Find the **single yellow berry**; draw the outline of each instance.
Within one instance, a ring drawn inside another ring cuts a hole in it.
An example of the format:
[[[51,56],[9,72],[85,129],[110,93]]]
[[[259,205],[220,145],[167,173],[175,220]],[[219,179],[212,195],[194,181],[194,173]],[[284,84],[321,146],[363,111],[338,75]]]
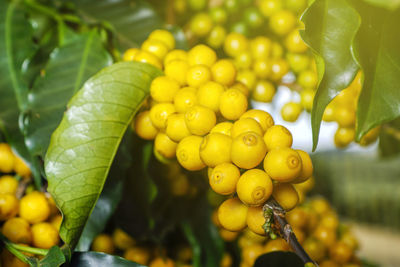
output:
[[[292,135],[289,130],[285,127],[281,125],[274,125],[267,129],[267,130],[264,135],[264,141],[268,151],[269,151],[275,148],[282,147],[291,147],[292,145],[293,139]]]
[[[16,155],[15,154],[14,170],[16,173],[17,174],[22,177],[27,178],[31,176],[31,171],[28,165],[23,159]]]
[[[165,75],[173,79],[178,82],[181,86],[186,85],[186,75],[189,68],[189,66],[186,60],[181,60],[177,59],[179,60],[174,60],[168,63],[165,67]]]
[[[248,41],[247,39],[243,34],[233,32],[228,34],[225,40],[224,45],[224,50],[226,54],[232,57],[234,57],[238,55],[242,52],[247,50],[248,48]]]
[[[332,101],[326,107],[323,114],[322,120],[326,122],[331,122],[335,120],[335,112],[336,108]]]
[[[285,45],[288,51],[294,53],[303,53],[307,51],[308,49],[307,45],[305,44],[300,35],[299,30],[295,29],[297,30],[294,30],[287,35],[285,39]]]
[[[277,82],[281,80],[283,76],[289,72],[289,66],[286,60],[281,58],[279,58],[271,60],[271,64],[270,62],[271,69],[269,77],[271,80]]]
[[[256,74],[253,71],[249,69],[245,69],[238,72],[237,77],[237,81],[238,81],[244,84],[249,90],[253,90],[256,84],[257,80]]]
[[[263,254],[264,254],[264,249],[262,245],[260,244],[253,244],[249,246],[243,248],[242,253],[242,258],[245,263],[249,266],[254,266],[254,264],[257,258]]]
[[[186,79],[187,83],[189,86],[197,88],[211,80],[211,72],[209,68],[205,65],[195,65],[191,67],[187,71],[186,75]]]
[[[185,115],[181,113],[175,113],[177,114],[172,114],[168,117],[167,124],[165,132],[166,134],[172,141],[177,142],[181,141],[184,137],[190,136],[190,132],[186,124],[185,119]]]
[[[50,214],[50,207],[48,201],[43,193],[37,191],[33,191],[23,197],[20,201],[20,208],[19,213],[21,217],[25,219],[29,222],[33,224],[34,223],[38,223],[47,220]]]
[[[187,110],[185,114],[185,121],[190,133],[197,135],[204,135],[208,133],[215,126],[216,122],[216,115],[211,109],[197,105]]]
[[[178,161],[185,169],[193,171],[203,169],[206,165],[202,161],[200,157],[200,146],[203,138],[198,136],[188,136],[181,140],[178,145],[176,153],[177,159]]]
[[[303,89],[300,94],[301,100],[301,104],[304,109],[310,112],[312,108],[313,104],[314,97],[315,95],[315,91],[312,89]]]
[[[154,142],[154,151],[160,155],[165,158],[174,158],[176,153],[177,143],[170,139],[167,134],[161,132],[157,134],[157,135]]]
[[[272,239],[267,242],[264,247],[264,253],[267,253],[275,251],[288,251],[289,249],[289,247],[285,240],[281,238],[279,238],[272,240]]]
[[[200,157],[205,164],[210,167],[214,167],[220,164],[225,163],[229,163],[231,160],[231,150],[232,138],[224,134],[218,133],[211,133],[204,137],[200,147]]]
[[[200,86],[200,87],[197,92],[197,100],[199,105],[206,107],[214,111],[214,112],[218,112],[219,110],[220,98],[223,92],[224,92],[224,88],[221,84],[211,81],[210,81]]]
[[[212,78],[214,81],[223,85],[228,86],[232,85],[235,81],[236,77],[236,69],[233,63],[229,60],[225,59],[221,59],[216,62],[211,68]]]
[[[256,59],[253,64],[252,67],[254,73],[257,77],[261,79],[267,79],[271,71],[271,67],[267,59]]]
[[[314,237],[323,243],[325,246],[330,247],[335,243],[337,238],[336,235],[336,229],[331,229],[326,227],[322,225],[319,225],[314,231],[312,234],[313,238]]]
[[[197,92],[195,88],[191,87],[185,87],[180,90],[179,90],[175,96],[174,100],[174,104],[177,112],[184,113],[190,108],[197,104]]]
[[[223,117],[229,120],[235,120],[237,119],[247,110],[248,104],[246,96],[243,93],[236,89],[228,89],[221,95],[220,102],[220,106],[219,108],[221,113]]]
[[[206,13],[204,13],[200,12],[195,15],[190,22],[190,29],[196,36],[203,37],[207,35],[211,30],[213,26],[213,22],[210,16]]]
[[[150,117],[151,121],[156,128],[160,129],[164,129],[166,128],[166,124],[168,117],[176,111],[174,105],[170,103],[158,103],[153,106],[150,110]]]
[[[109,254],[113,254],[115,250],[115,247],[111,236],[107,234],[100,234],[96,236],[92,243],[91,247],[93,251],[106,253]]]
[[[233,125],[233,123],[229,122],[223,122],[216,124],[210,131],[210,133],[219,133],[224,134],[230,136],[231,136],[231,129]]]
[[[239,69],[249,69],[251,66],[253,62],[253,59],[251,54],[250,51],[243,51],[234,58],[234,65]]]
[[[18,212],[19,206],[19,201],[14,194],[6,194],[0,193],[0,221],[2,221],[10,219],[16,216]]]
[[[217,193],[223,195],[228,195],[233,194],[236,190],[236,185],[238,180],[240,176],[240,172],[238,168],[234,165],[230,163],[223,163],[218,165],[213,168],[211,173],[209,176],[209,183],[212,189]]]
[[[344,148],[348,146],[350,143],[354,141],[355,133],[355,129],[353,128],[343,128],[339,127],[335,133],[334,138],[334,142],[337,148]]]
[[[232,162],[238,166],[238,167],[246,169],[250,169],[255,167],[261,163],[265,156],[267,150],[264,142],[261,136],[254,132],[246,132],[236,137],[232,142],[231,155]]]
[[[280,148],[275,148],[269,151],[266,156],[264,162],[264,169],[272,179],[281,182],[288,182],[292,181],[298,177],[301,173],[302,169],[302,165],[301,158],[297,151],[290,148],[284,147],[278,147]]]
[[[157,134],[159,130],[155,127],[151,121],[150,116],[150,112],[148,111],[144,111],[136,115],[134,122],[134,129],[138,136],[146,140],[153,140]]]
[[[0,143],[0,172],[5,173],[9,173],[13,171],[15,157],[9,145],[5,143]]]
[[[9,175],[5,175],[0,177],[0,194],[15,194],[17,190],[18,186],[18,182],[13,176]]]
[[[252,92],[252,99],[256,101],[267,103],[272,102],[274,95],[275,97],[276,90],[275,85],[272,83],[268,81],[265,80],[261,80],[256,83],[254,88]]]
[[[134,61],[136,61],[151,64],[157,68],[162,69],[162,64],[159,58],[153,54],[145,51],[140,50],[136,55],[135,54]]]
[[[289,11],[287,10],[282,10],[277,12],[270,17],[269,25],[271,30],[278,35],[283,36],[289,33],[295,26],[297,20],[295,15]]]
[[[151,252],[148,248],[139,246],[133,246],[126,248],[125,253],[124,251],[123,257],[128,260],[135,262],[142,265],[146,265],[148,264],[151,257]]]
[[[144,41],[141,47],[142,50],[151,53],[156,56],[159,60],[163,61],[164,58],[168,52],[168,47],[161,41],[153,39],[148,39]]]
[[[249,207],[249,208],[247,216],[247,225],[250,230],[259,235],[266,235],[266,233],[263,227],[266,221],[264,214],[263,208],[264,207],[261,206],[257,207]]]
[[[267,199],[271,196],[273,189],[273,185],[271,179],[266,172],[259,169],[251,169],[242,174],[237,184],[237,193],[240,200],[244,203],[249,206],[259,206],[265,203]]]
[[[62,223],[62,217],[61,215],[57,215],[53,217],[52,218],[50,221],[50,222],[57,231],[59,231],[60,227]]]
[[[281,10],[283,7],[283,1],[281,0],[260,0],[259,4],[260,10],[260,11],[265,17],[269,17],[274,14]]]
[[[30,244],[32,240],[32,234],[31,229],[29,223],[24,219],[19,217],[15,217],[10,219],[5,222],[2,228],[2,234],[10,240],[11,242],[16,243]]]
[[[261,126],[264,132],[272,126],[274,125],[274,121],[271,115],[267,112],[262,110],[255,109],[251,109],[247,111],[239,118],[252,118],[258,122]]]
[[[129,48],[131,49],[127,49],[124,53],[123,57],[123,61],[133,61],[136,55],[140,50],[141,49],[135,48]]]
[[[226,252],[223,255],[223,256],[220,263],[220,267],[231,267],[233,262],[232,256],[230,256],[230,254]]]
[[[226,30],[223,26],[219,25],[217,25],[213,27],[207,38],[206,43],[210,46],[215,49],[220,48],[223,44],[227,34]]]
[[[261,126],[255,119],[251,118],[240,118],[239,120],[235,121],[231,129],[231,134],[232,138],[235,138],[240,135],[246,132],[254,132],[261,136],[263,136],[263,130]]]
[[[169,50],[173,49],[175,46],[175,39],[173,35],[173,34],[166,30],[159,29],[152,31],[148,39],[153,40],[157,40],[162,42],[166,45]]]
[[[292,184],[288,183],[278,183],[274,185],[273,192],[272,194],[275,200],[279,203],[281,207],[288,211],[292,209],[298,204],[299,198],[298,194],[296,190]]]
[[[174,80],[173,79],[166,76],[159,76],[152,81],[150,88],[150,94],[153,99],[158,102],[171,102],[173,101],[176,94],[179,90],[180,88],[179,83]]]
[[[250,43],[250,50],[254,59],[265,59],[269,58],[270,53],[272,44],[271,40],[264,36],[257,36],[257,37],[251,40]]]
[[[240,231],[246,227],[246,220],[248,209],[248,207],[239,200],[240,199],[236,197],[229,199],[225,200],[218,208],[218,219],[222,227],[230,231]]]
[[[52,246],[56,246],[59,242],[59,238],[57,229],[51,224],[46,222],[42,222],[40,223],[34,224],[31,229],[32,232],[33,242],[32,242],[35,247],[47,249],[51,248]]]
[[[292,102],[288,102],[282,107],[281,112],[282,119],[288,122],[293,122],[297,121],[297,120],[300,115],[302,111],[302,107],[300,103]]]
[[[166,66],[170,63],[175,60],[180,60],[187,61],[187,52],[183,50],[179,49],[174,49],[176,50],[173,50],[168,53],[167,54],[164,59],[164,66]]]
[[[298,178],[297,178],[291,183],[302,183],[304,182],[312,176],[313,172],[313,166],[312,161],[308,153],[304,151],[300,150],[296,150],[300,156],[301,158],[302,165],[302,169],[301,173]]]
[[[331,258],[336,262],[340,264],[344,264],[348,262],[349,262],[353,255],[353,250],[345,243],[341,241],[339,241],[334,244],[334,245],[330,247],[329,253],[330,257]]]
[[[230,88],[231,89],[236,89],[243,93],[246,97],[248,97],[250,92],[249,88],[243,83],[239,81],[237,81],[237,82],[233,84]]]
[[[346,128],[347,128],[351,127],[355,125],[356,118],[356,114],[355,110],[348,107],[342,106],[335,108],[335,112],[334,117],[336,122],[338,123],[339,127]]]
[[[121,229],[120,228],[116,228],[113,233],[112,238],[116,248],[123,250],[126,250],[131,247],[135,245],[136,242],[135,241],[130,235]]]
[[[297,80],[298,84],[304,88],[308,88],[315,89],[318,83],[318,78],[317,73],[311,70],[305,70],[301,72],[300,72],[298,77]]]
[[[188,53],[188,62],[190,66],[197,65],[205,65],[209,67],[210,67],[216,62],[217,58],[217,56],[214,50],[205,45],[201,44],[199,44],[192,48]]]

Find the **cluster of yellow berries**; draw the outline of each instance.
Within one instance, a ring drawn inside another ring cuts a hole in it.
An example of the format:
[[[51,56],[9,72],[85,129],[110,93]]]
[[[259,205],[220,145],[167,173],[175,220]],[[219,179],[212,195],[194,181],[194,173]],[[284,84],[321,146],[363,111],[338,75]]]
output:
[[[299,197],[292,183],[302,183],[312,176],[313,169],[311,159],[305,151],[291,149],[293,140],[292,135],[284,126],[274,124],[273,118],[265,111],[254,109],[247,110],[248,102],[244,93],[246,86],[236,81],[236,69],[231,61],[224,59],[218,60],[215,51],[204,45],[197,45],[187,52],[180,50],[172,50],[163,57],[165,76],[161,76],[153,80],[150,90],[151,99],[145,110],[138,114],[133,124],[137,134],[147,140],[154,140],[154,151],[158,157],[172,159],[176,157],[181,166],[190,171],[198,171],[208,166],[209,185],[216,193],[232,197],[222,203],[219,209],[219,222],[228,231],[240,231],[247,226],[258,234],[266,234],[263,228],[264,220],[262,206],[272,195],[284,209],[289,210],[297,205]]]
[[[352,83],[347,88],[343,90],[329,103],[324,112],[323,117],[323,121],[328,122],[336,122],[338,126],[334,138],[335,145],[339,148],[344,148],[354,141],[355,135],[355,131],[356,113],[358,100],[362,87],[362,74],[361,70],[356,76]],[[360,141],[360,145],[366,146],[376,141],[380,132],[380,126],[374,128],[364,135]]]
[[[62,219],[62,217],[57,208],[52,198],[47,194],[29,189],[21,199],[18,198],[19,180],[23,175],[24,179],[30,179],[30,171],[23,161],[13,154],[8,144],[0,144],[0,169],[3,174],[0,178],[0,211],[1,233],[12,242],[18,244],[27,246],[31,245],[38,248],[48,249],[59,244],[59,229]],[[3,249],[1,258],[2,266],[28,266],[10,253],[7,249]],[[16,176],[10,175],[10,173],[16,173]]]
[[[173,247],[173,249],[153,245],[149,242],[140,243],[120,228],[116,228],[112,234],[103,233],[96,236],[92,243],[91,248],[94,251],[101,252],[113,255],[121,255],[126,259],[137,263],[141,265],[152,267],[172,267],[176,266],[185,267],[190,267],[193,255],[191,247],[187,244],[183,244]]]

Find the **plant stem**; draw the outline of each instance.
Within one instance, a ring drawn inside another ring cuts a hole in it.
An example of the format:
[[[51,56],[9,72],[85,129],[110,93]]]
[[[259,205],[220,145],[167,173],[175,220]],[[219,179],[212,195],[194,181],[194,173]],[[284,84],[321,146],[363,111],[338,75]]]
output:
[[[11,246],[20,251],[21,251],[34,254],[37,255],[43,255],[43,256],[47,255],[47,254],[49,250],[47,249],[36,248],[27,246],[25,246],[17,244],[11,243]]]
[[[282,237],[290,246],[293,250],[301,259],[305,264],[310,262],[317,266],[318,266],[309,256],[304,249],[300,244],[297,239],[290,225],[287,221],[285,217],[285,212],[283,208],[271,197],[264,206],[264,210],[271,210],[273,215],[274,222],[274,226],[279,232]]]

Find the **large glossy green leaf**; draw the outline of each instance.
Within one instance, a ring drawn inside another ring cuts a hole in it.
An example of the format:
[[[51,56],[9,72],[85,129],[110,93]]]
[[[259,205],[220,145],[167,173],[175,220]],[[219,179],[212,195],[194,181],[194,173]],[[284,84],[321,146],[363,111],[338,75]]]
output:
[[[374,127],[382,123],[391,121],[400,116],[400,91],[398,85],[400,82],[400,37],[400,10],[392,12],[359,2],[356,7],[360,14],[362,19],[362,23],[360,29],[355,38],[354,54],[364,72],[364,81],[362,90],[359,99],[357,113],[356,138],[358,141],[368,131]]]
[[[101,266],[124,267],[146,267],[136,263],[125,259],[118,256],[109,255],[104,253],[92,252],[77,252],[73,254],[72,260],[70,266],[73,267],[82,267]]]
[[[108,173],[122,138],[130,122],[149,92],[150,83],[156,76],[161,75],[161,71],[150,65],[137,62],[125,62],[115,64],[106,68],[87,81],[83,87],[71,100],[60,124],[52,136],[45,160],[45,169],[49,183],[48,190],[54,198],[64,217],[60,230],[60,237],[73,248],[76,244],[87,220],[101,192]]]
[[[319,86],[314,101],[312,113],[313,149],[317,146],[320,127],[322,116],[326,106],[338,93],[349,85],[357,73],[358,67],[351,53],[351,46],[355,35],[359,27],[360,21],[359,16],[352,6],[349,5],[346,0],[317,0],[310,6],[302,17],[305,26],[305,30],[301,34],[306,43],[310,46],[317,56],[317,67],[319,79]]]
[[[26,137],[26,143],[30,151],[34,154],[44,156],[49,143],[51,134],[60,122],[69,100],[81,87],[86,80],[104,67],[111,64],[111,57],[102,45],[101,38],[95,29],[88,33],[74,36],[61,47],[54,50],[46,67],[43,75],[39,76],[36,80],[32,89],[29,93],[28,113],[24,120],[25,125],[24,130]]]

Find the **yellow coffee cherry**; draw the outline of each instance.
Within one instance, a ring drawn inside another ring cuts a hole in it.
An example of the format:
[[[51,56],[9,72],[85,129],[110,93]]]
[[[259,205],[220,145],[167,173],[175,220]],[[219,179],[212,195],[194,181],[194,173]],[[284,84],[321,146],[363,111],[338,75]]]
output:
[[[289,247],[285,240],[281,238],[276,238],[278,239],[270,240],[265,244],[264,249],[264,253],[267,253],[275,251],[288,251],[289,249]]]
[[[23,197],[20,201],[20,208],[19,213],[21,217],[25,219],[30,223],[38,223],[47,220],[50,214],[50,207],[48,201],[43,193],[37,191],[33,191]]]
[[[191,87],[185,87],[180,90],[177,93],[174,98],[174,102],[175,108],[177,112],[184,113],[191,107],[192,107],[197,104],[197,92],[195,88]]]
[[[171,159],[169,158],[174,158],[176,154],[177,143],[173,141],[169,138],[167,134],[161,132],[157,134],[157,135],[154,142],[154,151],[163,157],[166,158]]]
[[[266,172],[259,169],[251,169],[242,174],[237,184],[237,193],[240,200],[244,203],[249,206],[259,206],[265,203],[267,199],[272,195],[273,185],[271,179]]]
[[[247,38],[243,35],[239,33],[231,32],[226,37],[224,44],[224,49],[225,53],[231,57],[234,57],[238,55],[242,52],[247,50],[249,45],[248,42]]]
[[[210,133],[219,133],[224,134],[230,136],[231,136],[231,129],[233,125],[233,123],[229,122],[223,122],[216,124],[210,131]]]
[[[6,194],[0,193],[0,221],[8,220],[17,215],[19,207],[19,202],[15,195],[11,194]]]
[[[167,54],[164,59],[164,66],[168,65],[170,63],[175,60],[180,60],[187,61],[187,52],[181,49],[176,49],[167,53]]]
[[[282,119],[288,122],[293,122],[297,121],[297,120],[300,115],[302,111],[302,105],[301,107],[300,103],[292,102],[288,102],[282,107],[281,112]]]
[[[254,244],[250,246],[248,246],[243,248],[242,253],[242,258],[245,263],[249,266],[254,266],[254,264],[257,258],[263,254],[264,254],[264,249],[262,245],[260,244]]]
[[[57,229],[51,224],[46,222],[42,222],[40,223],[34,224],[31,229],[32,233],[33,244],[35,247],[47,249],[51,248],[52,246],[56,246],[59,242],[59,238]]]
[[[209,68],[205,65],[195,65],[191,67],[187,71],[186,75],[186,79],[187,83],[189,86],[197,88],[209,81],[211,80],[211,72]]]
[[[261,0],[259,3],[260,12],[266,17],[269,17],[274,14],[281,10],[283,7],[283,1],[279,0]]]
[[[186,60],[173,60],[166,65],[164,71],[165,75],[175,80],[176,81],[182,86],[186,85],[186,75],[189,68],[189,66]]]
[[[115,250],[115,247],[111,236],[107,234],[100,234],[96,236],[92,243],[91,248],[93,251],[106,253],[109,254],[113,254]]]
[[[213,26],[213,22],[210,16],[206,13],[200,12],[195,15],[190,22],[190,29],[196,36],[203,37],[207,35],[211,30]]]
[[[307,54],[287,53],[286,56],[286,58],[290,67],[290,68],[293,72],[297,74],[305,70],[309,67],[311,59],[310,58]]]
[[[353,255],[353,250],[345,243],[341,241],[338,241],[329,248],[329,254],[331,259],[340,264],[344,264],[350,261]]]
[[[180,174],[170,181],[170,190],[172,195],[177,196],[181,196],[188,195],[190,188],[190,184],[187,175],[183,174]]]
[[[137,48],[132,48],[128,49],[124,52],[123,57],[123,61],[133,61],[136,55],[136,54],[141,50]]]
[[[247,111],[239,118],[252,118],[258,122],[261,125],[262,129],[264,132],[272,126],[274,125],[274,121],[271,115],[267,112],[262,110],[256,109],[251,109]]]
[[[115,247],[121,250],[126,250],[131,247],[135,245],[136,242],[135,241],[130,235],[121,229],[120,228],[116,228],[113,233],[112,238],[113,242],[115,245]]]
[[[180,164],[187,170],[194,171],[203,169],[206,165],[202,161],[200,157],[200,146],[203,138],[198,136],[188,136],[181,140],[178,145],[176,153],[177,159]]]
[[[295,184],[296,189],[300,192],[301,191],[305,192],[309,192],[314,186],[315,182],[315,180],[313,176],[312,176],[304,182],[297,184]]]
[[[271,40],[264,36],[257,36],[257,37],[251,40],[250,43],[250,50],[254,59],[265,59],[269,58],[272,43]]]
[[[220,263],[220,267],[231,267],[233,262],[233,260],[229,253],[225,252],[223,255],[223,256]]]
[[[152,40],[156,40],[160,41],[166,45],[169,51],[175,47],[175,39],[173,35],[173,34],[166,30],[159,29],[152,31],[148,39]]]
[[[335,133],[334,138],[334,142],[337,148],[344,148],[348,146],[350,143],[354,141],[355,133],[355,129],[353,128],[343,128],[339,127]]]
[[[302,164],[302,170],[298,178],[291,182],[294,183],[302,183],[304,182],[312,176],[313,172],[313,166],[312,161],[308,153],[304,151],[300,150],[296,150],[300,156]]]
[[[190,66],[199,65],[204,65],[210,67],[216,62],[217,58],[217,56],[214,50],[205,45],[201,44],[199,44],[192,48],[188,53],[188,62]]]
[[[314,237],[323,243],[325,246],[330,247],[335,243],[337,238],[336,235],[336,229],[330,229],[322,225],[319,225],[312,234],[313,238]]]
[[[50,221],[50,222],[57,231],[59,231],[60,227],[62,223],[62,217],[61,215],[57,215],[53,217],[52,218]]]
[[[150,110],[150,117],[151,121],[156,128],[161,129],[165,129],[167,120],[170,115],[176,112],[175,107],[172,103],[158,103],[153,106]]]
[[[220,164],[225,163],[229,163],[231,160],[231,150],[232,138],[224,134],[218,133],[211,133],[204,137],[200,147],[200,157],[205,164],[210,167],[214,167]]]
[[[333,102],[331,102],[331,103],[327,105],[324,111],[323,115],[322,120],[326,122],[331,122],[335,120],[335,105],[334,107]]]
[[[299,30],[295,29],[297,30],[294,30],[287,35],[285,39],[285,45],[288,51],[294,53],[303,53],[307,51],[308,49],[307,45],[305,44],[300,35]]]
[[[148,111],[143,111],[136,115],[134,122],[134,129],[138,136],[146,140],[153,140],[157,134],[158,133],[158,129],[154,126],[150,118],[150,112]]]
[[[148,264],[151,257],[151,252],[148,248],[139,246],[132,246],[128,248],[127,248],[122,256],[126,259],[137,263],[142,265],[146,265]]]
[[[171,102],[173,101],[176,94],[179,90],[180,88],[179,83],[174,80],[173,79],[166,76],[159,76],[152,81],[150,88],[150,94],[153,99],[158,102]]]
[[[221,84],[211,81],[210,81],[200,86],[200,87],[197,92],[197,100],[199,105],[206,107],[214,111],[214,112],[218,112],[219,110],[220,98],[223,92],[224,92],[224,88]]]
[[[261,136],[263,136],[263,130],[261,126],[255,119],[251,118],[240,118],[239,120],[235,121],[231,129],[231,134],[232,138],[235,138],[243,133],[248,132],[254,132]]]
[[[256,59],[255,60],[252,66],[253,71],[256,76],[261,79],[265,79],[269,76],[271,69],[271,67],[267,59]]]
[[[264,135],[264,141],[268,151],[269,151],[275,148],[282,147],[291,147],[293,142],[293,138],[292,135],[289,130],[285,127],[281,125],[274,125],[267,129],[267,130]]]
[[[197,135],[204,135],[208,133],[215,126],[216,122],[216,115],[211,109],[197,105],[187,110],[185,114],[185,121],[190,133]]]
[[[167,124],[165,133],[172,141],[177,142],[181,141],[184,137],[190,136],[190,132],[186,124],[185,119],[185,115],[181,113],[176,113],[170,115],[167,120]]]
[[[150,262],[149,267],[174,267],[175,265],[175,263],[171,259],[163,257],[157,257]]]
[[[5,173],[9,173],[13,171],[14,164],[15,158],[10,146],[8,144],[4,143],[0,143],[0,172]]]
[[[281,80],[283,76],[289,72],[289,66],[286,60],[285,60],[281,58],[276,58],[278,59],[273,59],[270,64],[271,68],[269,77],[271,80],[276,82]]]
[[[213,168],[210,176],[209,177],[209,183],[212,189],[217,193],[223,195],[228,195],[233,194],[236,190],[236,185],[238,180],[240,176],[240,172],[238,168],[234,165],[230,163],[223,163],[218,165]]]
[[[243,230],[246,226],[246,220],[248,209],[248,207],[244,204],[236,197],[225,200],[219,207],[218,210],[218,219],[222,227],[230,231],[238,231]]]
[[[302,165],[301,158],[298,152],[290,148],[284,147],[278,147],[280,148],[275,148],[269,151],[266,156],[264,162],[264,169],[271,178],[277,181],[282,182],[288,182],[292,181],[298,177],[301,173],[302,169]]]
[[[221,113],[223,117],[229,120],[235,120],[237,119],[247,110],[248,104],[246,96],[238,90],[236,89],[228,89],[221,95],[220,102],[220,106],[219,108]]]
[[[304,109],[310,112],[312,110],[314,97],[315,95],[315,91],[312,89],[303,89],[300,94],[301,100],[301,104]]]
[[[316,87],[318,83],[318,78],[317,73],[311,70],[306,70],[301,72],[300,72],[298,77],[297,80],[298,84],[304,88],[312,88],[310,89],[316,88]]]
[[[144,51],[141,50],[135,55],[134,60],[140,62],[147,63],[156,67],[157,68],[162,69],[163,66],[162,65],[161,61],[154,54]]]
[[[249,207],[249,209],[247,215],[247,225],[250,230],[259,235],[266,235],[266,233],[263,227],[266,221],[264,215],[263,207],[261,206],[259,207]]]
[[[339,127],[346,128],[351,127],[355,125],[356,118],[356,114],[355,110],[348,107],[346,107],[340,106],[335,109],[335,112],[334,117],[336,122],[338,123]]]
[[[283,56],[284,50],[282,46],[279,42],[273,42],[272,45],[271,54],[271,58],[275,59],[280,58],[284,57]]]
[[[244,70],[242,70],[238,72],[237,76],[237,80],[242,83],[246,86],[251,90],[255,87],[257,80],[256,74],[252,70],[248,69]]]
[[[161,41],[153,39],[146,39],[142,44],[141,49],[144,51],[146,51],[153,54],[153,55],[157,56],[158,59],[162,61],[168,52],[168,47]]]
[[[10,219],[5,222],[2,228],[2,234],[6,237],[12,242],[15,243],[30,244],[32,240],[32,234],[31,229],[29,224],[25,219],[17,217],[15,217]]]
[[[0,194],[15,194],[17,190],[18,186],[18,181],[12,176],[9,175],[5,175],[0,177]]]
[[[236,69],[233,63],[229,60],[225,59],[221,59],[216,62],[211,68],[212,78],[214,81],[223,85],[228,86],[232,85],[235,81],[236,77]]]
[[[27,163],[21,158],[16,155],[15,154],[14,169],[15,173],[22,177],[27,178],[31,176],[31,171]]]
[[[213,27],[207,38],[207,39],[206,43],[210,46],[216,49],[222,46],[226,37],[227,31],[226,33],[226,29],[223,26],[219,25],[217,25]]]
[[[255,86],[252,92],[252,99],[256,101],[267,103],[272,102],[274,96],[276,92],[276,89],[274,84],[268,81],[264,80],[259,80],[255,85]]]
[[[295,15],[289,11],[285,10],[282,10],[277,12],[270,17],[269,25],[271,30],[278,35],[283,36],[287,34],[295,27],[296,23],[297,20]]]
[[[247,98],[249,95],[249,89],[246,85],[239,81],[235,83],[229,88],[232,89],[236,89],[243,93]]]
[[[249,69],[251,66],[253,62],[253,59],[251,54],[250,51],[243,51],[234,58],[234,65],[239,69]]]
[[[288,183],[278,183],[274,185],[272,194],[275,200],[279,203],[281,207],[288,211],[292,209],[298,204],[299,198],[298,194],[296,190],[292,184]]]
[[[238,166],[238,167],[246,169],[250,169],[255,167],[261,163],[265,156],[267,150],[264,142],[261,136],[254,132],[247,132],[240,135],[233,139],[231,151],[231,156],[232,162]]]

